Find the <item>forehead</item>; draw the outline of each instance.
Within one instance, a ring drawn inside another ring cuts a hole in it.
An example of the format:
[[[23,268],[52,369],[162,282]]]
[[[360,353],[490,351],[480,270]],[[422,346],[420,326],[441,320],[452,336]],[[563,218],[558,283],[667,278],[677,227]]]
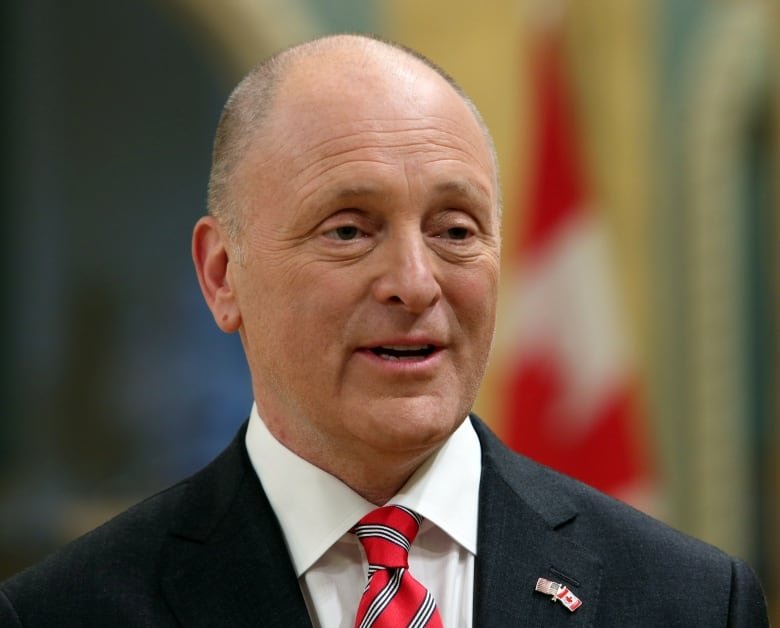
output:
[[[488,187],[493,186],[495,177],[493,160],[483,129],[469,107],[451,85],[433,71],[414,59],[355,58],[342,54],[335,57],[315,58],[294,65],[287,74],[277,93],[272,111],[252,150],[253,158],[266,173],[284,177],[302,170],[322,170],[328,167],[328,160],[339,162],[342,169],[349,164],[386,158],[390,151],[409,160],[467,162],[473,169],[482,171],[490,180]]]

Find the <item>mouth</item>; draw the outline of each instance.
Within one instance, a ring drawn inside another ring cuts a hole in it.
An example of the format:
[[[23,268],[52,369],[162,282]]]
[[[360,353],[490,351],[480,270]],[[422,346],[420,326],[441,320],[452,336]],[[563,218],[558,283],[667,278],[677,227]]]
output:
[[[439,350],[439,347],[432,344],[422,344],[418,345],[383,345],[372,347],[368,350],[373,354],[382,359],[390,361],[420,361],[424,360]]]

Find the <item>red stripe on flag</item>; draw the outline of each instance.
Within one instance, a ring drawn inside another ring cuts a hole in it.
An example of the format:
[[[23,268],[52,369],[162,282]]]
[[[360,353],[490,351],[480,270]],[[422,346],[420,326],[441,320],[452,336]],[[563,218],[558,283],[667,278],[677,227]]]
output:
[[[590,412],[583,408],[583,414],[572,413],[570,408],[561,408],[561,401],[565,394],[563,378],[553,356],[540,354],[534,357],[525,355],[508,381],[504,397],[511,411],[511,426],[506,441],[510,447],[568,475],[575,477],[609,494],[620,495],[638,479],[646,476],[645,455],[632,430],[632,422],[637,419],[637,404],[633,385],[620,385],[609,391],[605,391],[598,404]]]
[[[551,38],[542,45],[534,75],[534,93],[537,99],[536,108],[538,114],[534,128],[536,133],[535,172],[531,182],[530,211],[519,240],[522,253],[530,254],[546,245],[566,222],[585,210],[586,191],[580,163],[579,151],[575,144],[573,122],[568,110],[569,99],[563,74],[561,54],[557,39]]]
[[[590,211],[583,168],[567,92],[559,43],[554,37],[546,39],[536,65],[536,142],[528,213],[517,243],[523,273],[516,305],[516,354],[509,362],[501,391],[504,405],[504,437],[512,448],[611,494],[624,498],[651,486],[646,447],[638,436],[641,424],[636,380],[626,355],[617,302],[613,295],[608,253],[598,215]]]

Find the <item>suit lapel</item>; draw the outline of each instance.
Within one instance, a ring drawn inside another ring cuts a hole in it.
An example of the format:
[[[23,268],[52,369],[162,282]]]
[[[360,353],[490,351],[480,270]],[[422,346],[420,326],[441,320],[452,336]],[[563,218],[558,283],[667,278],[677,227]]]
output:
[[[480,488],[478,543],[475,572],[474,625],[482,627],[517,625],[555,627],[584,627],[593,625],[597,608],[601,575],[601,563],[595,555],[566,537],[566,528],[578,515],[569,499],[545,491],[545,471],[532,463],[510,453],[479,421],[475,421],[475,428],[480,438],[483,454],[483,467]],[[582,600],[582,606],[572,613],[560,603],[553,603],[550,596],[535,592],[534,588],[539,576],[566,585]]]
[[[311,626],[304,600],[288,554],[281,530],[244,450],[243,429],[231,446],[213,463],[189,481],[186,492],[179,503],[171,538],[163,564],[162,587],[169,604],[181,624],[189,626],[210,625],[243,626],[258,625]]]
[[[282,532],[245,452],[242,430],[228,449],[208,467],[189,480],[172,516],[174,522],[162,563],[161,586],[170,607],[181,624],[189,626],[210,625],[250,626],[259,623],[303,628],[312,626],[287,550]],[[544,469],[509,452],[478,419],[473,422],[482,446],[483,465],[481,482],[473,625],[487,628],[514,625],[556,627],[593,626],[599,595],[601,564],[596,556],[567,537],[566,528],[578,515],[568,498],[548,493]],[[539,576],[568,585],[583,603],[574,613],[533,589]]]

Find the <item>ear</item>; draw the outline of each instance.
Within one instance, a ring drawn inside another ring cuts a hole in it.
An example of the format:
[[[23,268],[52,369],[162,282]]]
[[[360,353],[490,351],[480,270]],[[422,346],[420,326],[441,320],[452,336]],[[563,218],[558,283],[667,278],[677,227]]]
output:
[[[198,280],[204,297],[217,325],[223,332],[230,333],[237,331],[241,325],[241,316],[235,292],[231,283],[228,270],[229,256],[227,237],[213,217],[206,216],[197,221],[193,231],[192,244],[192,255]]]

